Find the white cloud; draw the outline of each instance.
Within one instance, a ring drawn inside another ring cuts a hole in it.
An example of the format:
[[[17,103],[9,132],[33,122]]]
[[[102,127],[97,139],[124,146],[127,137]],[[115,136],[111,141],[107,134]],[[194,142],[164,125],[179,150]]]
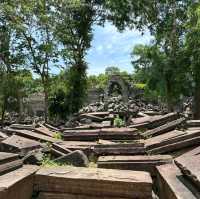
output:
[[[123,70],[127,70],[128,72],[132,71],[131,60],[130,54],[135,44],[144,44],[149,43],[152,38],[148,32],[148,31],[145,32],[143,36],[142,36],[140,32],[136,30],[126,30],[121,33],[121,32],[117,31],[116,27],[115,27],[109,23],[106,23],[105,27],[95,26],[94,27],[94,37],[92,43],[92,48],[89,50],[87,58],[87,62],[89,63],[89,74],[97,74],[103,72],[106,66],[114,65],[118,66]]]

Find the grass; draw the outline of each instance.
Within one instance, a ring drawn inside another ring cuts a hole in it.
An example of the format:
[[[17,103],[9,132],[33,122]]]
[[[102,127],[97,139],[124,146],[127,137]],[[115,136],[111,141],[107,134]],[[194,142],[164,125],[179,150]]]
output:
[[[43,160],[40,162],[42,167],[51,167],[66,166],[71,166],[69,164],[65,163],[60,163],[53,160],[52,161],[50,155],[45,155],[47,156],[44,156]]]

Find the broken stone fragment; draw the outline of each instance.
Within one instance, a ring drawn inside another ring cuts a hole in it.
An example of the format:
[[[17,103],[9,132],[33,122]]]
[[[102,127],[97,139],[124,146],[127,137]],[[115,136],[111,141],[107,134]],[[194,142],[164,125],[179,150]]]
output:
[[[33,150],[35,151],[31,151],[23,157],[23,163],[26,164],[40,165],[40,163],[41,163],[43,159],[43,155],[44,155],[41,150]]]
[[[1,142],[0,149],[2,151],[7,152],[18,153],[22,156],[26,155],[29,151],[33,151],[32,150],[41,148],[41,146],[39,142],[37,141],[26,138],[20,136],[14,135],[12,135],[12,136],[8,138]]]
[[[87,167],[89,165],[89,161],[86,155],[80,150],[75,150],[77,151],[74,151],[68,154],[63,156],[56,159],[55,158],[55,162],[72,165],[78,167]]]

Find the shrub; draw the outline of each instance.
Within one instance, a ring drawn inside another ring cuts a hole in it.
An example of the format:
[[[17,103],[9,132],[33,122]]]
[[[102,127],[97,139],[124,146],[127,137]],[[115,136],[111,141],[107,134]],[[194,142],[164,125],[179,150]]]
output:
[[[114,120],[114,126],[119,128],[125,126],[125,122],[119,117],[119,114]]]

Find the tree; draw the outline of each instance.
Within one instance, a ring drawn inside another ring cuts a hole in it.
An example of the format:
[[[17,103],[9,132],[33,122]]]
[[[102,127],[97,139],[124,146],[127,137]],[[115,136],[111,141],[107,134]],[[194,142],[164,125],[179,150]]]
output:
[[[15,97],[17,101],[17,110],[19,114],[19,115],[18,119],[20,120],[22,116],[23,112],[23,98],[28,97],[29,94],[31,94],[33,82],[34,81],[32,75],[32,74],[29,70],[25,69],[19,69],[21,70],[16,70],[14,76],[14,85],[12,87],[15,91]]]
[[[10,1],[8,3],[3,5],[4,13],[6,18],[9,22],[16,33],[16,39],[20,44],[21,53],[25,54],[26,60],[26,64],[37,74],[41,77],[45,98],[45,121],[47,120],[48,110],[48,100],[49,78],[49,72],[52,65],[56,60],[56,47],[52,29],[54,22],[51,12],[51,1],[43,0],[17,1]]]
[[[158,45],[152,45],[148,46],[138,45],[133,50],[132,56],[138,58],[131,62],[135,69],[135,74],[136,82],[146,84],[145,90],[148,95],[151,93],[153,94],[152,97],[155,97],[155,93],[157,95],[157,99],[161,97],[162,100],[168,104],[170,111],[179,101],[181,95],[187,95],[189,90],[190,82],[186,74],[187,67],[186,60],[184,54],[184,49],[182,49],[181,54],[177,57],[179,58],[176,62],[177,65],[181,65],[181,67],[174,68],[170,70],[169,62],[168,57],[165,52],[160,49]],[[170,90],[168,85],[169,81],[169,75],[170,77],[170,86],[171,84]]]
[[[64,60],[69,68],[69,73],[68,78],[69,85],[70,85],[67,98],[70,105],[69,112],[72,113],[77,112],[81,107],[83,103],[84,98],[86,94],[87,85],[86,74],[87,65],[85,61],[85,56],[87,51],[90,47],[90,45],[92,38],[92,25],[95,19],[94,20],[95,15],[95,11],[91,1],[76,1],[76,4],[74,1],[68,2],[64,1],[59,4],[55,5],[57,11],[56,16],[57,14],[56,33],[57,37],[61,44],[63,48],[62,52]]]
[[[67,85],[67,80],[68,72],[66,69],[65,71],[61,71],[58,75],[52,77],[51,80],[50,94],[49,101],[49,113],[51,118],[56,120],[63,119],[63,120],[67,119],[69,112],[69,107],[67,101],[67,96],[69,85]]]
[[[101,2],[103,7],[106,12],[105,13],[105,18],[110,21],[121,31],[122,31],[127,28],[136,28],[140,30],[144,30],[147,25],[150,29],[152,24],[151,22],[156,20],[158,12],[157,5],[160,3],[156,0],[150,0],[152,1],[146,0],[136,0],[132,1],[128,0],[107,0],[109,1],[104,0],[106,1]],[[167,1],[161,1],[162,3]]]
[[[15,39],[12,39],[16,36],[16,32],[14,32],[12,27],[5,15],[5,10],[1,7],[0,8],[1,13],[0,18],[0,75],[1,83],[0,90],[1,118],[1,122],[3,127],[5,112],[10,108],[11,108],[10,104],[12,100],[16,94],[15,85],[16,87],[15,75],[16,77],[15,70],[17,69],[23,64],[24,58],[22,54],[21,53],[18,43]]]
[[[199,49],[200,45],[200,3],[194,3],[188,12],[189,19],[187,23],[187,31],[188,29],[186,36],[186,49],[187,55],[190,61],[190,68],[194,83],[193,85],[194,95],[194,116],[196,119],[200,119],[200,53]]]
[[[111,67],[107,67],[105,70],[105,74],[108,75],[115,75],[120,73],[120,69],[119,68],[114,66],[109,66]]]
[[[182,64],[183,58],[181,57],[183,52],[185,28],[185,21],[187,21],[187,8],[194,2],[189,0],[183,1],[170,0],[158,1],[154,0],[152,1],[144,0],[138,1],[134,1],[122,0],[116,1],[110,0],[112,1],[105,1],[104,7],[110,11],[107,17],[111,21],[116,25],[118,29],[122,31],[128,27],[131,28],[135,28],[144,31],[147,26],[151,33],[155,38],[155,44],[159,50],[165,57],[163,72],[165,73],[165,78],[164,82],[165,86],[165,96],[167,100],[169,110],[173,109],[174,102],[174,98],[173,93],[176,93],[173,85],[174,79],[181,79],[182,77],[173,75],[179,72],[186,74],[187,70],[185,66],[179,65]]]

